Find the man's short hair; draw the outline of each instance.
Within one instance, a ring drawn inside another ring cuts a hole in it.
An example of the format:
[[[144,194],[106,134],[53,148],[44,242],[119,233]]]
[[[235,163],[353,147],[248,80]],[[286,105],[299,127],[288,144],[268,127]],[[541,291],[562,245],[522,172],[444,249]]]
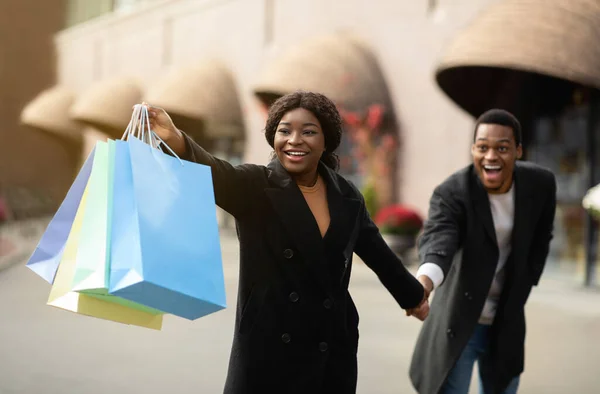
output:
[[[505,110],[499,109],[492,109],[485,112],[478,118],[476,122],[473,137],[474,142],[476,137],[478,126],[484,124],[492,124],[510,127],[513,131],[514,138],[517,146],[521,145],[522,141],[522,134],[521,127],[520,123],[514,115],[509,112]]]

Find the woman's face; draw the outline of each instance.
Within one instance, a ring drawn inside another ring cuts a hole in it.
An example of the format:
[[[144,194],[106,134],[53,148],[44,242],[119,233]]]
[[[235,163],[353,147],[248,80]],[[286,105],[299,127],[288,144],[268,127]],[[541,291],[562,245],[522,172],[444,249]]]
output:
[[[274,147],[276,155],[286,170],[295,178],[305,178],[309,183],[314,180],[319,161],[325,149],[325,138],[320,123],[313,113],[303,108],[297,108],[286,113],[281,119],[276,130],[274,141]]]

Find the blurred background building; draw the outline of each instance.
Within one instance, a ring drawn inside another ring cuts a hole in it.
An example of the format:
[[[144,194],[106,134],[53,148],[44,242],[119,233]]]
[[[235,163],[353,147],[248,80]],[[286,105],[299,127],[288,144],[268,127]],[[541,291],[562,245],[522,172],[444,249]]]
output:
[[[2,121],[0,129],[0,218],[9,216],[16,219],[47,213],[48,207],[54,205],[53,200],[60,200],[70,184],[77,165],[75,158],[80,149],[75,141],[64,140],[60,135],[33,130],[22,125],[20,121],[20,114],[24,106],[37,96],[39,92],[54,85],[57,79],[55,49],[52,36],[65,27],[66,2],[54,0],[40,2],[33,0],[3,0],[0,5],[0,114]]]
[[[90,0],[48,1],[3,1],[1,47],[5,54],[0,77],[3,83],[2,171],[0,181],[8,215],[34,211],[23,207],[24,197],[10,197],[16,193],[43,197],[49,214],[60,201],[80,164],[98,139],[120,137],[129,120],[132,105],[144,100],[166,108],[179,126],[215,155],[237,162],[267,163],[271,151],[262,134],[268,105],[279,96],[299,88],[320,91],[335,100],[343,114],[347,130],[341,148],[342,172],[365,190],[375,189],[380,206],[400,201],[425,215],[432,189],[454,170],[468,164],[474,117],[492,107],[503,107],[517,114],[523,123],[526,158],[551,168],[558,176],[559,200],[550,267],[589,284],[595,280],[597,227],[580,206],[585,191],[600,181],[596,88],[600,87],[600,3],[594,0],[435,0],[387,1],[349,0]]]

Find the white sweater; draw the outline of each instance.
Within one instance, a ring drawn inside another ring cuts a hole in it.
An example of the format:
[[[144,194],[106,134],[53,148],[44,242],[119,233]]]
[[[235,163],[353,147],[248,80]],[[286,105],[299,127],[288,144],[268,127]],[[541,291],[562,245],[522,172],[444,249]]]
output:
[[[488,194],[495,230],[499,251],[499,257],[494,278],[489,290],[487,298],[480,316],[479,323],[489,325],[493,323],[499,299],[501,295],[505,280],[505,266],[507,259],[511,252],[511,239],[514,220],[514,183],[509,192],[502,194]],[[425,262],[417,272],[417,276],[424,275],[428,276],[432,281],[435,289],[444,281],[444,274],[441,268],[436,264],[429,262]]]

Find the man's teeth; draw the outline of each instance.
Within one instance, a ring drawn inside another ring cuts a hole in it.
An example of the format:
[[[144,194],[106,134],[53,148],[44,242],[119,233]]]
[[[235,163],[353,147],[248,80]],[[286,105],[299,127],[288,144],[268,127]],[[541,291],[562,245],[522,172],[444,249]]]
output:
[[[491,166],[488,165],[484,166],[484,169],[489,170],[499,170],[502,168],[499,166]]]
[[[306,152],[287,152],[288,155],[297,156],[303,156],[307,154]]]

